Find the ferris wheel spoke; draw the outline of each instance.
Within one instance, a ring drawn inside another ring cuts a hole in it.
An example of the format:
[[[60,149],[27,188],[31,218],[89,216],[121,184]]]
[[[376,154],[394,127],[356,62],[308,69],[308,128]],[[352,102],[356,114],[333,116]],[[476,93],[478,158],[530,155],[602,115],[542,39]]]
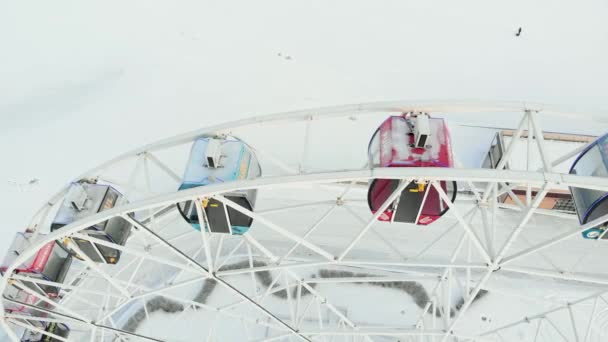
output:
[[[565,342],[569,342],[569,338],[566,335],[549,317],[545,317],[544,320],[552,327],[554,331],[558,333],[563,340]]]
[[[128,176],[126,184],[131,187],[133,187],[133,186],[136,182],[137,177],[143,167],[145,151],[141,153],[138,153],[134,158],[134,164],[133,168]]]
[[[532,202],[530,207],[525,213],[521,219],[519,223],[513,230],[511,234],[500,250],[494,262],[499,264],[504,258],[506,253],[513,243],[514,243],[518,236],[525,227],[537,208],[545,197],[549,190],[552,184],[548,182],[546,182],[536,196]]]
[[[311,297],[310,299],[301,311],[298,322],[297,321],[296,328],[301,329],[304,320],[308,312],[311,310],[312,304],[316,302],[318,300],[314,297]],[[299,291],[299,296],[301,296],[301,291],[302,287],[300,284]]]
[[[86,322],[86,319],[82,319],[75,316],[72,316],[68,313],[58,312],[52,308],[45,308],[41,306],[35,304],[27,303],[4,297],[3,300],[9,303],[21,306],[22,308],[26,308],[31,310],[34,312],[38,312],[42,313],[46,315],[50,315],[63,322],[71,321],[79,323]],[[13,314],[9,312],[8,314]]]
[[[212,276],[212,279],[225,287],[246,301],[252,304],[259,310],[263,313],[270,316],[272,318],[285,328],[287,328],[293,332],[298,335],[292,328],[281,320],[277,318],[268,311],[263,307],[259,305],[254,301],[243,293],[239,291],[231,285],[230,285],[225,281],[215,276]],[[105,317],[111,316],[111,315],[118,310],[115,310]],[[117,309],[124,305],[124,302],[123,305],[119,306]],[[166,296],[170,299],[172,297]]]
[[[311,134],[311,127],[313,119],[312,115],[306,119],[304,131],[303,151],[300,160],[299,169],[299,173],[306,173],[309,166],[308,164],[309,154],[309,149],[311,142],[310,138]]]
[[[560,280],[574,281],[584,283],[591,285],[601,285],[605,286],[608,285],[608,277],[603,277],[591,276],[574,272],[553,271],[541,270],[532,268],[522,267],[507,266],[500,268],[506,271],[518,273],[523,274],[532,275],[543,278],[562,279]]]
[[[198,220],[200,232],[200,236],[201,236],[206,257],[207,269],[209,273],[214,273],[214,263],[212,257],[211,246],[209,242],[209,238],[210,234],[207,230],[207,227],[211,227],[208,221],[207,215],[203,211],[201,204],[202,200],[198,198],[192,200],[195,204]]]
[[[537,208],[534,213],[534,215],[547,216],[555,217],[566,220],[571,221],[578,221],[578,218],[574,215],[567,213],[554,210]],[[521,212],[527,209],[526,208],[522,208],[518,206],[506,203],[496,203],[497,207],[501,209],[504,209],[517,212]]]
[[[268,263],[268,264],[251,267],[240,267],[232,269],[225,269],[225,270],[216,272],[216,276],[226,276],[242,274],[246,274],[252,272],[279,271],[291,269],[304,268],[333,265],[336,264],[340,264],[340,263],[325,261],[301,261],[292,261],[291,263],[287,264],[276,265]],[[364,261],[360,262],[352,262],[354,264],[367,265]],[[378,262],[370,262],[373,264],[382,264],[384,263]],[[351,264],[351,262],[343,262],[346,264]]]
[[[599,226],[607,222],[608,222],[608,214],[607,214],[585,224],[580,226],[573,230],[556,236],[546,241],[533,246],[529,248],[504,258],[501,263],[501,265],[506,265],[522,258],[529,255],[540,251],[562,242],[573,237],[578,235],[582,232],[590,228]]]
[[[375,236],[390,250],[402,260],[408,259],[396,246],[373,227],[369,229],[374,236]],[[353,217],[357,219],[360,223],[364,224],[368,223],[364,219],[351,208],[349,204],[345,204],[341,206],[348,211]]]
[[[195,260],[190,257],[181,250],[172,244],[168,242],[163,238],[152,230],[135,219],[128,215],[123,215],[122,217],[143,231],[148,233],[155,240],[165,246],[174,254],[185,261],[189,265],[191,265],[206,274],[209,274],[209,271],[201,265]]]
[[[300,333],[293,327],[282,320],[273,314],[264,307],[255,302],[254,300],[237,289],[224,280],[220,278],[215,277],[214,279],[220,284],[229,290],[233,293],[250,303],[255,308],[265,315],[269,317],[277,323],[285,328],[290,331],[292,335],[303,341],[310,341],[309,339]]]
[[[63,312],[79,319],[86,322],[90,320],[71,309],[60,303],[56,302],[52,300],[48,297],[32,290],[28,287],[19,281],[15,281],[13,285],[14,286],[28,294],[55,308],[60,310]],[[17,302],[21,305],[23,305],[26,303]]]
[[[219,267],[219,262],[223,248],[224,241],[225,237],[225,235],[221,235],[217,244],[216,249],[216,253],[214,258],[215,262],[214,264],[214,268],[215,270],[218,265]]]
[[[158,207],[154,208],[146,209],[146,214],[141,217],[140,222],[145,225],[152,224],[151,228],[154,228],[155,231],[160,234],[170,225],[166,225],[163,227],[156,227],[157,220],[161,219],[165,219],[177,214],[177,209],[176,204],[172,203],[168,205],[162,205]]]
[[[286,293],[286,298],[287,304],[289,311],[289,319],[291,323],[291,325],[297,328],[296,323],[296,314],[294,306],[294,300],[292,297],[292,293],[291,288],[294,286],[290,284],[289,279],[286,273],[284,273],[283,276],[283,281],[285,282],[287,290],[285,291]]]
[[[321,206],[331,204],[335,204],[337,200],[324,200],[322,201],[317,201],[299,204],[285,206],[287,205],[266,209],[256,210],[257,213],[262,215],[265,214],[271,214],[279,213],[296,209],[301,209],[305,208]]]
[[[503,170],[511,156],[514,152],[518,141],[522,134],[524,127],[528,120],[528,113],[525,109],[524,112],[515,132],[504,154],[500,159],[500,160],[494,169],[499,170]],[[484,203],[487,201],[491,193],[491,183],[487,183],[481,202]]]
[[[528,110],[528,119],[531,124],[534,131],[534,135],[537,146],[540,153],[543,165],[543,170],[547,172],[552,172],[552,164],[550,160],[543,133],[540,121],[538,117],[538,111]],[[527,133],[530,134],[530,132]]]
[[[483,229],[481,230],[485,239],[485,246],[488,253],[492,259],[496,254],[494,243],[494,230],[495,226],[490,223],[490,219],[488,216],[491,214],[486,206],[481,206],[480,210],[481,216],[482,225]],[[491,221],[494,222],[496,221]]]
[[[603,298],[602,297],[601,295],[594,299],[593,307],[591,313],[590,318],[588,321],[584,336],[583,341],[586,342],[589,340],[590,335],[593,324],[593,320],[595,319],[598,307],[599,298]]]
[[[127,193],[134,193],[141,194],[145,196],[149,196],[160,195],[162,192],[157,192],[151,191],[147,189],[143,189],[132,184],[120,181],[109,176],[103,176],[98,178],[98,181],[114,185],[118,187]]]
[[[274,278],[274,279],[267,288],[267,289],[262,295],[255,299],[261,306],[265,299],[270,297],[270,295],[282,296],[286,295],[286,291],[291,289],[285,285],[280,286],[276,284],[282,279],[283,272],[279,272]],[[231,303],[218,308],[218,311],[225,312],[248,302],[244,298],[239,300]]]
[[[493,269],[488,269],[485,275],[479,281],[476,287],[472,291],[469,298],[465,300],[462,306],[454,318],[451,322],[442,338],[441,337],[441,342],[445,342],[449,338],[451,333],[453,333],[455,327],[463,317],[478,294],[489,279],[494,271]]]
[[[480,333],[479,336],[485,336],[519,326],[521,324],[537,320],[542,321],[546,320],[551,314],[567,311],[574,306],[585,304],[593,299],[593,307],[588,318],[589,326],[591,326],[593,318],[596,312],[598,300],[603,298],[601,297],[608,292],[605,290],[603,291],[597,292],[567,303],[539,313],[525,317],[525,318],[506,324],[494,329]]]
[[[66,313],[57,312],[51,309],[46,309],[29,304],[13,301],[21,305],[49,314],[58,318],[48,318],[43,321],[49,321],[73,324],[80,324],[89,327],[109,331],[115,334],[119,333],[134,337],[141,338],[150,341],[160,341],[160,340],[124,331],[114,328],[95,323],[83,316],[56,303],[52,304],[52,306]],[[35,331],[55,338],[56,335],[45,332],[40,329],[31,329]],[[29,321],[32,319],[36,320],[38,318],[27,315]],[[68,339],[64,339],[59,336],[59,340],[64,340],[69,341]]]
[[[62,301],[63,305],[68,305],[73,299],[78,300],[82,298],[76,295],[81,292],[83,288],[88,287],[90,282],[91,282],[91,278],[88,278],[89,273],[90,269],[85,267],[73,277],[71,281],[64,282],[76,287],[68,293],[63,296]],[[122,296],[119,297],[123,298]]]
[[[459,221],[455,222],[446,229],[444,233],[441,234],[430,243],[424,247],[412,257],[408,260],[417,260],[423,255],[433,248],[438,242],[446,237],[456,227],[461,224]],[[463,219],[470,225],[475,216],[479,209],[478,206],[473,206],[463,215]]]
[[[323,305],[327,307],[341,320],[345,320],[345,322],[353,328],[357,326],[347,318],[325,298],[320,295],[320,293],[311,291],[314,287],[310,286],[316,282],[316,278],[311,278],[306,280],[294,273],[293,270],[285,269],[286,273],[283,274],[290,277],[286,278],[284,283],[287,284],[283,287],[278,287],[274,286],[280,276],[276,277],[273,282],[269,285],[265,293],[261,297],[257,299],[259,304],[269,295],[273,293],[284,293],[290,311],[290,315],[293,325],[297,327],[299,322],[302,318],[304,313],[299,308],[304,290],[308,294],[312,294],[315,299],[322,301]],[[241,304],[245,301],[239,301],[221,309],[222,312]],[[289,279],[292,279],[295,283],[290,282]],[[308,280],[310,280],[310,285]],[[307,311],[308,309],[303,310]]]
[[[173,283],[170,285],[153,290],[146,291],[142,293],[132,296],[131,300],[133,300],[148,297],[159,294],[176,289],[182,287],[205,281],[205,280],[210,279],[206,276],[201,276],[193,278],[187,280],[181,281],[177,283]]]
[[[538,251],[537,254],[551,267],[553,271],[563,273],[563,269],[558,265],[558,263],[551,258],[542,251]],[[520,240],[526,244],[524,245],[528,247],[532,246],[532,244],[528,239],[523,236],[519,236]]]
[[[68,342],[71,341],[61,336],[51,333],[39,328],[29,324],[26,324],[17,320],[13,319],[6,320],[10,323],[23,328],[27,330],[33,331],[37,333],[41,334],[47,337],[55,339],[59,341],[66,341]]]
[[[251,235],[250,233],[247,233],[243,235],[245,238],[244,242],[245,242],[247,246],[253,246],[264,255],[269,259],[271,264],[276,264],[279,259],[279,257],[277,256]]]
[[[301,282],[301,284],[307,291],[309,293],[322,303],[322,305],[326,307],[342,321],[355,331],[359,330],[359,327],[351,320],[347,317],[334,305],[330,302],[328,298],[323,296],[313,287],[309,284],[305,282]],[[297,275],[293,270],[286,270],[286,274],[296,281],[300,281],[302,278]],[[366,340],[372,340],[368,335],[364,335]]]
[[[154,304],[155,306],[162,307],[166,304],[169,305],[175,305],[175,303],[181,303],[177,305],[181,305],[194,306],[214,313],[216,309],[208,305],[189,299],[175,296],[165,292],[181,287],[196,283],[195,279],[184,282],[180,284],[172,285],[168,285],[164,287],[156,289],[152,289],[145,286],[141,286],[142,293],[130,299],[117,304],[116,306],[107,312],[99,321],[111,320],[109,321],[112,322],[112,317],[122,309],[131,304],[135,303],[139,300],[144,300],[144,306],[148,305],[147,303],[150,297],[154,300],[158,300],[158,304]],[[163,301],[162,298],[165,298],[168,302]],[[147,306],[143,309],[147,311]]]
[[[517,185],[515,184],[509,185],[503,182],[498,183],[502,189],[498,192],[499,194],[494,196],[494,199],[497,200],[499,195],[500,196],[506,193],[515,203],[522,210],[528,207],[528,204],[524,204],[519,198],[513,191],[513,190]],[[526,184],[529,189],[530,185]]]
[[[275,156],[265,150],[258,147],[251,147],[252,151],[262,159],[275,166],[282,170],[288,174],[296,175],[300,172],[295,168],[290,166],[286,162]]]
[[[83,252],[72,238],[70,238],[70,246],[82,259],[86,265],[103,278],[127,298],[130,296],[130,295],[127,289],[117,284],[115,280],[111,276],[105,272],[92,261],[90,257]]]
[[[256,275],[252,272],[251,271],[250,276],[252,288],[252,296],[256,298],[256,299],[259,298],[260,292],[259,294],[258,285],[255,276]],[[250,268],[254,267],[254,263],[252,250],[250,244],[248,243],[247,242],[246,246],[248,258],[248,264]]]
[[[195,229],[190,231],[187,231],[174,236],[165,238],[166,242],[176,245],[177,241],[183,240],[190,237],[196,233]],[[153,249],[155,248],[163,245],[164,244],[160,242],[157,242],[149,244],[149,249]]]
[[[479,190],[472,181],[469,180],[465,181],[465,182],[469,191],[473,194],[475,202],[480,203],[481,201],[482,195]],[[463,164],[459,160],[455,158],[454,162],[457,168],[464,168]]]
[[[157,156],[150,152],[146,152],[146,156],[148,160],[152,161],[156,166],[177,183],[181,183],[181,177],[167,165],[160,160]]]
[[[338,257],[337,260],[339,261],[343,260],[350,251],[376,222],[378,219],[384,212],[396,199],[407,186],[411,180],[409,179],[404,179],[382,204],[374,214],[364,226],[353,240],[349,244]]]
[[[302,237],[305,241],[315,230],[319,228],[328,217],[338,208],[338,204],[334,204],[310,227]],[[280,264],[292,254],[302,243],[298,241],[282,256],[278,259],[276,263]]]
[[[437,308],[437,301],[439,298],[439,292],[445,278],[449,273],[450,268],[446,267],[442,274],[439,278],[432,291],[429,299],[426,304],[424,308],[418,317],[415,325],[418,326],[424,324],[424,316],[428,313],[432,305],[433,317],[433,323]],[[470,240],[470,237],[467,236],[466,232],[463,232],[455,248],[452,253],[449,261],[452,263],[456,260],[461,250],[464,245],[465,240]],[[447,309],[447,315],[451,315],[451,309]],[[446,315],[446,308],[444,308],[442,315]]]
[[[126,331],[121,329],[104,326],[96,325],[97,329],[101,329],[101,330],[109,332],[118,337],[122,340],[126,337],[128,341],[134,338],[139,340],[150,341],[160,342],[164,342],[164,340],[155,338],[148,336],[131,332]]]
[[[64,319],[49,317],[40,317],[22,314],[7,313],[6,315],[5,313],[5,318],[14,319],[18,319],[24,321],[48,322],[57,323],[63,323],[69,320]]]
[[[559,157],[554,159],[551,163],[551,166],[554,167],[558,166],[562,164],[566,161],[578,155],[582,152],[588,147],[584,144],[580,144],[582,145],[564,154]],[[543,169],[544,168],[540,168],[536,171],[542,171]]]
[[[459,209],[453,204],[441,186],[437,182],[433,181],[430,186],[434,187],[442,200],[446,203],[452,213],[456,218],[465,232],[471,240],[484,260],[488,264],[492,264],[492,259],[488,252],[481,242],[469,223],[468,223],[460,213]]]
[[[299,243],[329,260],[334,260],[335,257],[330,253],[304,239],[284,228],[272,222],[261,215],[255,213],[220,195],[217,195],[212,198],[214,198],[228,206],[243,214],[248,216],[253,219],[258,221],[279,234],[291,240]]]
[[[151,253],[144,250],[140,251],[127,247],[103,240],[92,237],[90,235],[75,233],[71,236],[88,241],[94,244],[112,248],[133,255],[142,259],[154,262],[165,265],[174,267],[184,271],[196,274],[201,274],[201,272],[188,266],[191,264],[183,264],[167,259],[169,258],[154,255]],[[132,276],[137,273],[133,271]]]
[[[109,295],[112,289],[110,285],[109,284],[106,286],[106,290],[107,294],[104,300],[103,304],[99,309],[98,314],[95,321],[102,324],[105,322],[101,320],[103,316],[107,313],[108,309],[110,306],[110,297]],[[93,327],[91,334],[93,341],[97,332],[97,331],[96,327]],[[110,320],[110,326],[115,328],[114,322]],[[101,333],[103,334],[104,332],[102,329]]]
[[[219,264],[216,268],[216,273],[223,272],[221,271],[220,271],[227,262],[232,259],[235,254],[241,247],[245,243],[245,239],[241,239],[223,259],[221,263],[220,264],[218,258],[216,260]],[[249,236],[248,232],[247,234],[246,232],[243,236],[247,239]]]
[[[578,330],[576,322],[574,315],[572,306],[568,306],[568,311],[572,328],[572,332],[575,338],[575,341],[578,342],[580,341]]]
[[[10,276],[10,279],[17,280],[24,282],[32,283],[42,285],[46,285],[55,287],[63,290],[67,293],[71,293],[74,290],[78,290],[81,292],[93,295],[105,296],[106,293],[90,289],[84,289],[80,287],[55,282],[51,281],[29,277],[22,276],[18,274],[14,274]],[[117,298],[121,298],[121,296],[113,296]]]

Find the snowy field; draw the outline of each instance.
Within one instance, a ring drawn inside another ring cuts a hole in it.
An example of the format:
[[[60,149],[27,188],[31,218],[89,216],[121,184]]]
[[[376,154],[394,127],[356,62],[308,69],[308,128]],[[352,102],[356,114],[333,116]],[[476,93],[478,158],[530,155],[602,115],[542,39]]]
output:
[[[567,119],[545,122],[546,130],[597,135],[608,131],[608,106],[605,102],[608,73],[608,3],[600,0],[573,2],[543,0],[532,3],[521,0],[498,3],[483,1],[385,1],[265,1],[83,2],[62,0],[51,2],[3,2],[0,6],[0,151],[4,160],[0,172],[0,200],[3,222],[0,226],[0,256],[4,253],[15,231],[23,230],[36,210],[60,188],[79,174],[125,151],[168,136],[214,124],[262,114],[322,106],[387,100],[430,101],[441,100],[499,102],[543,103],[571,111],[591,111],[596,117],[594,124]],[[456,151],[465,166],[477,166],[492,137],[493,131],[457,126],[461,124],[515,127],[517,117],[482,115],[449,117]],[[409,319],[408,303],[387,308],[386,318],[401,322]],[[284,149],[289,149],[289,134],[270,136],[271,132],[258,132],[252,139],[270,135],[269,145],[281,141]],[[157,312],[138,329],[154,333],[163,314]],[[365,290],[386,302],[397,290],[369,288]],[[483,300],[471,307],[472,315],[485,316]],[[350,296],[364,290],[354,284],[340,289]],[[465,327],[471,331],[486,330],[491,323],[479,320],[481,326]],[[532,305],[524,299],[511,302],[515,306]],[[334,293],[327,285],[319,284],[325,294]],[[513,317],[493,318],[496,325]],[[337,295],[338,306],[345,307],[344,298]],[[523,30],[519,38],[514,35],[520,26]],[[185,314],[193,321],[204,318]],[[329,135],[337,132],[325,131],[316,134]]]

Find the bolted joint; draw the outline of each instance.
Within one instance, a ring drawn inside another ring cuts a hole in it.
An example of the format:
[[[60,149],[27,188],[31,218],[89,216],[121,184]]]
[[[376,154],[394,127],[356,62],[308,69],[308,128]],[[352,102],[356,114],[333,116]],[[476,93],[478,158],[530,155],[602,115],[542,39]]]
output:
[[[493,272],[499,271],[501,268],[502,267],[498,264],[486,264],[489,269]]]

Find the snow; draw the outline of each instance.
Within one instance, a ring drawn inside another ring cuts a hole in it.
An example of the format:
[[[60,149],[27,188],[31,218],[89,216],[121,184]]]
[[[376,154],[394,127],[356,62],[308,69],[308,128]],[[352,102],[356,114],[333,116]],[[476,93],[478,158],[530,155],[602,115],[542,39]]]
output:
[[[588,109],[606,114],[605,82],[608,77],[608,2],[597,0],[569,2],[515,0],[507,2],[467,1],[329,1],[178,1],[84,2],[60,0],[52,2],[4,2],[0,14],[0,150],[3,160],[0,170],[0,187],[3,222],[0,229],[0,255],[3,255],[15,231],[24,229],[32,215],[54,192],[84,171],[124,151],[187,130],[254,115],[327,105],[398,99],[509,100],[555,104],[568,109]],[[485,152],[493,133],[464,128],[452,131],[455,148],[471,154],[459,159],[470,160]],[[593,126],[566,121],[549,123],[551,130],[599,134],[606,131],[608,115],[600,113],[600,123]],[[476,123],[514,127],[513,117],[476,116]],[[456,117],[448,122],[470,124],[470,119]],[[521,37],[513,36],[518,27],[522,27]]]
[[[80,173],[125,150],[190,129],[257,114],[328,105],[392,99],[471,99],[532,101],[601,110],[606,109],[604,80],[608,77],[608,27],[604,19],[608,4],[599,0],[555,5],[552,1],[493,3],[481,1],[447,2],[425,2],[391,1],[383,3],[342,1],[320,2],[267,1],[261,4],[242,1],[214,2],[181,1],[168,3],[151,1],[82,3],[67,0],[44,4],[17,2],[4,4],[0,16],[0,75],[1,151],[5,161],[0,172],[0,189],[5,210],[3,233],[24,227],[29,217],[54,191]],[[25,183],[37,177],[40,184],[21,190],[9,182]],[[519,26],[524,29],[520,38],[513,35]],[[286,61],[278,53],[293,57]]]

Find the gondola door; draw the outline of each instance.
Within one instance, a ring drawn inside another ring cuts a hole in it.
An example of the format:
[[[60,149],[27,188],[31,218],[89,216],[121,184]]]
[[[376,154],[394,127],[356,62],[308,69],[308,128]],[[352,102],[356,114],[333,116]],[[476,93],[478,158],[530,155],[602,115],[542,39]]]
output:
[[[415,181],[411,181],[401,193],[397,204],[394,216],[394,221],[408,223],[416,223],[424,205],[429,190],[427,184],[420,184]]]

